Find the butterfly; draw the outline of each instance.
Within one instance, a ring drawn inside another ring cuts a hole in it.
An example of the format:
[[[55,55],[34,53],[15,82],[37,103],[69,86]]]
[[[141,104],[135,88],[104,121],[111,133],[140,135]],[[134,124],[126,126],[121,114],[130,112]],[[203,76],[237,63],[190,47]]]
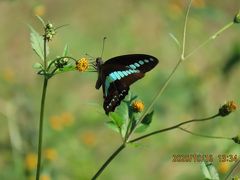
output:
[[[158,59],[150,55],[142,54],[130,54],[126,55],[118,56],[110,59],[105,62],[100,57],[96,58],[95,67],[98,73],[98,78],[96,82],[95,88],[98,89],[102,86],[104,102],[103,107],[107,116],[110,112],[114,112],[115,108],[118,106],[128,93],[130,85],[140,79],[144,77],[145,73],[153,69],[158,63]]]

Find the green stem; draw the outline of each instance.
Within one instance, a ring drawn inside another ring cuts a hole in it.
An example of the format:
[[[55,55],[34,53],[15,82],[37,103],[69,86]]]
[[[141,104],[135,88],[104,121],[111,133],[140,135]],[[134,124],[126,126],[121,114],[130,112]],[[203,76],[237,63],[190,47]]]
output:
[[[205,118],[201,119],[194,119],[186,121],[183,122],[173,126],[166,128],[155,131],[152,132],[147,134],[134,139],[128,142],[131,143],[132,143],[143,139],[151,136],[157,134],[168,131],[178,128],[183,125],[186,124],[194,122],[201,122],[213,119],[219,116],[219,112],[218,114]]]
[[[39,125],[38,144],[38,156],[37,165],[36,176],[36,180],[39,180],[40,178],[41,163],[42,149],[42,145],[43,127],[44,114],[45,102],[46,94],[48,82],[48,77],[45,73],[44,78],[43,87],[41,100],[40,115]],[[44,42],[44,69],[46,73],[47,65],[47,49],[46,51],[47,44],[46,31],[45,29]]]
[[[211,36],[204,42],[201,44],[190,53],[184,57],[184,60],[188,59],[188,58],[198,51],[200,49],[210,42],[211,41],[215,39],[224,31],[231,27],[234,23],[235,22],[231,22],[229,23],[222,28]]]
[[[114,151],[114,152],[107,160],[101,167],[98,171],[93,177],[92,180],[94,180],[98,178],[104,170],[115,157],[127,146],[124,144],[122,144],[119,148]]]
[[[42,93],[41,106],[40,117],[39,126],[39,130],[38,147],[38,158],[37,167],[36,176],[36,180],[39,180],[40,176],[41,162],[42,148],[42,144],[43,128],[43,120],[44,114],[45,100],[47,88],[48,80],[47,78],[44,78],[43,88]]]
[[[186,33],[187,27],[188,17],[190,10],[192,2],[192,0],[190,0],[188,4],[187,10],[184,23],[183,33],[182,48],[181,60],[184,60],[185,56],[185,52],[186,42]]]
[[[221,139],[232,140],[232,138],[224,137],[216,136],[212,136],[200,134],[192,132],[183,128],[179,127],[179,129],[183,131],[192,135],[206,138],[215,139]]]

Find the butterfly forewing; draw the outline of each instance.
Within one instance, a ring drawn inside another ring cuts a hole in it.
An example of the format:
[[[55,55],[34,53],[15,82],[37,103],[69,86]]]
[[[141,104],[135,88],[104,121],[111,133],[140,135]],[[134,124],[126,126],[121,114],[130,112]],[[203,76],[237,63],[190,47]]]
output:
[[[103,64],[101,68],[101,72],[99,72],[100,80],[101,78],[102,83],[104,102],[103,106],[106,113],[107,114],[110,112],[114,111],[117,106],[118,106],[128,93],[130,85],[136,81],[144,76],[145,72],[149,71],[155,67],[158,63],[158,59],[154,57],[149,55],[139,54],[132,54],[128,55],[118,56],[110,59]]]

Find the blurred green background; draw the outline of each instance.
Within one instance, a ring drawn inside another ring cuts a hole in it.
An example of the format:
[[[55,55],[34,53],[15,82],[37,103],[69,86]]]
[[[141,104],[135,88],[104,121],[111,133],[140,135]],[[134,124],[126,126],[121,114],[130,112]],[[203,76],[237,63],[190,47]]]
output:
[[[181,40],[182,36],[184,18],[187,2],[180,0],[161,1],[125,0],[116,1],[106,0],[85,1],[61,0],[44,1],[22,0],[0,0],[1,59],[0,74],[0,179],[34,179],[36,165],[37,139],[40,102],[42,86],[42,77],[38,76],[32,65],[39,60],[35,53],[31,50],[29,30],[26,24],[30,24],[42,34],[43,30],[35,15],[39,15],[57,26],[65,24],[70,25],[59,30],[56,36],[50,44],[50,59],[62,54],[65,44],[69,45],[71,57],[82,58],[86,52],[95,57],[100,55],[103,36],[107,36],[104,54],[104,59],[128,53],[147,53],[159,58],[160,62],[158,66],[143,79],[133,85],[130,90],[139,96],[147,107],[179,59],[180,51],[169,35],[171,33]],[[76,71],[59,75],[50,80],[47,95],[43,147],[43,170],[41,180],[60,179],[58,180],[90,179],[102,164],[117,147],[121,142],[119,135],[106,127],[105,123],[108,119],[102,109],[102,91],[95,91],[96,73],[80,73]],[[148,132],[173,125],[182,121],[194,118],[206,117],[215,114],[220,106],[227,100],[239,101],[240,73],[239,69],[240,51],[240,25],[234,25],[215,40],[200,50],[180,67],[174,78],[163,95],[154,106],[155,112],[153,122]],[[112,162],[99,179],[115,179],[119,180],[132,179],[204,179],[199,163],[175,163],[171,161],[174,154],[192,154],[196,153],[213,154],[215,167],[223,178],[234,163],[219,163],[218,154],[236,154],[240,157],[239,145],[235,144],[231,141],[201,138],[187,134],[179,130],[169,132],[164,133],[139,142],[137,146],[129,146]],[[219,1],[194,0],[190,14],[187,32],[187,53],[191,51],[211,35],[233,19],[240,6],[239,0]],[[240,130],[239,111],[229,116],[203,123],[185,125],[186,129],[203,134],[230,137],[236,136]]]

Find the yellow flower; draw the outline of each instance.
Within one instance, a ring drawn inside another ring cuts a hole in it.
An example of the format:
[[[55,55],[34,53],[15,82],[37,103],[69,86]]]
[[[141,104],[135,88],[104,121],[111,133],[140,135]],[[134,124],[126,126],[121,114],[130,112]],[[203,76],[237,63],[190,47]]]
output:
[[[74,118],[72,114],[68,112],[65,112],[61,114],[61,119],[62,123],[64,126],[68,126],[72,124],[73,124],[74,120]]]
[[[51,180],[51,177],[49,175],[45,174],[46,175],[41,175],[40,178],[40,180]]]
[[[46,13],[46,9],[44,5],[37,5],[36,7],[35,5],[33,12],[34,10],[34,15],[38,16],[42,16]]]
[[[96,134],[95,136],[94,132],[90,131],[86,131],[82,133],[80,137],[84,144],[90,146],[97,144],[96,143]]]
[[[205,3],[204,0],[196,0],[192,1],[193,6],[196,7],[201,8],[205,7]]]
[[[3,76],[4,80],[8,81],[9,82],[13,82],[16,76],[16,75],[13,69],[11,68],[5,68],[3,71]]]
[[[26,155],[25,160],[26,169],[29,170],[34,170],[36,168],[37,164],[37,155],[34,153],[30,153]]]
[[[181,16],[181,15],[183,11],[183,9],[181,3],[177,1],[178,2],[173,2],[169,4],[169,6],[170,12],[169,10],[171,18],[175,19]]]
[[[57,116],[53,116],[50,118],[50,122],[51,126],[54,130],[58,130],[59,131],[63,129],[63,126],[61,121],[61,117]]]
[[[44,153],[45,160],[46,159],[50,161],[53,161],[57,159],[58,155],[57,151],[55,149],[51,148],[46,148],[48,149],[45,149],[43,153]]]
[[[76,62],[76,68],[78,71],[83,72],[87,70],[89,66],[88,59],[86,58],[82,58]]]
[[[228,172],[229,168],[229,163],[227,162],[220,162],[219,167],[218,165],[219,172],[223,174]]]
[[[68,126],[72,125],[74,121],[74,118],[72,114],[68,112],[63,112],[63,113],[57,116],[58,115],[55,115],[51,117],[50,118],[50,124],[53,129],[56,130],[60,131],[61,130],[65,127]]]
[[[142,112],[144,109],[144,103],[143,102],[139,100],[135,100],[132,104],[132,107],[135,112]]]

